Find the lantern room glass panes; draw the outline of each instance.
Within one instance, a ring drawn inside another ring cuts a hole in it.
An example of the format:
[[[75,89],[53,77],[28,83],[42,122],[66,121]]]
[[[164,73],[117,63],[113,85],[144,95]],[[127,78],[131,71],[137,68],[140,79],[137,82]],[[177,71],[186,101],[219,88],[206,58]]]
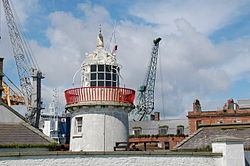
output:
[[[106,85],[107,87],[111,87],[111,81],[106,81]]]
[[[106,73],[106,80],[111,80],[111,74],[110,73]]]
[[[104,86],[104,81],[98,81],[98,86]]]
[[[104,65],[97,65],[98,67],[98,71],[99,71],[103,72],[104,70]]]
[[[106,65],[91,65],[90,68],[90,86],[94,86],[119,87],[119,68],[118,66]]]
[[[96,83],[96,81],[91,81],[90,84],[90,86],[97,86]]]
[[[91,73],[91,80],[96,80],[96,73]]]
[[[104,73],[98,73],[98,80],[104,80]]]
[[[91,72],[95,72],[96,70],[96,65],[91,65]]]

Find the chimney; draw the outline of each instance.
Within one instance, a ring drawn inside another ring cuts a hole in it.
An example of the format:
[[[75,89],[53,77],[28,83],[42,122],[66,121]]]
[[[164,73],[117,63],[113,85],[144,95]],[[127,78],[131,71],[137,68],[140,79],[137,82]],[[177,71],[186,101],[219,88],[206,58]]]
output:
[[[160,119],[160,112],[154,112],[154,119],[155,121],[159,121]]]
[[[201,107],[200,102],[197,98],[193,103],[193,112],[201,112]]]
[[[225,110],[234,110],[234,100],[232,99],[228,99],[226,103],[223,108]]]
[[[0,102],[2,102],[2,98],[3,84],[3,75],[4,77],[3,68],[3,62],[4,58],[0,58]]]

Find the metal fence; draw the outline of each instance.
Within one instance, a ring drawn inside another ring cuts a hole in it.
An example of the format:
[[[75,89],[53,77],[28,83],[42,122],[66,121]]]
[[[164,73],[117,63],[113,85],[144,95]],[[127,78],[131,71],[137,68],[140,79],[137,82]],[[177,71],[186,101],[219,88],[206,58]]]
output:
[[[135,96],[135,91],[131,89],[116,87],[82,87],[80,88],[75,88],[66,90],[65,93],[66,103],[69,104],[74,104],[79,102],[98,101],[109,101],[125,103],[129,103],[133,104]]]

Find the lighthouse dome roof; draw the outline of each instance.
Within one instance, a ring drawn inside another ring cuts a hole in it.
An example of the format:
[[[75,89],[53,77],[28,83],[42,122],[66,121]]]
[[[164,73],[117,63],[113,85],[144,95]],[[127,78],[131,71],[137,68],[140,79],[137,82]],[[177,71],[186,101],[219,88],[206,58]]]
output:
[[[97,36],[96,49],[92,53],[88,53],[85,57],[84,61],[82,65],[85,66],[85,65],[98,64],[114,65],[118,65],[116,60],[116,56],[105,50],[104,45],[103,35],[100,32]]]

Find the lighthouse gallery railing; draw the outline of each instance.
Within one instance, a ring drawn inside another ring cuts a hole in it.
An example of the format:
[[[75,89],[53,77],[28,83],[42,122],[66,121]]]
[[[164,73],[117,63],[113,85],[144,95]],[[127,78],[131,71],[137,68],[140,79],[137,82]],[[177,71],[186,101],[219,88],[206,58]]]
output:
[[[82,87],[80,88],[74,88],[66,90],[65,93],[66,103],[69,104],[75,104],[81,102],[97,101],[101,101],[106,102],[104,101],[114,102],[129,103],[133,104],[135,96],[135,91],[131,89],[116,87]]]

